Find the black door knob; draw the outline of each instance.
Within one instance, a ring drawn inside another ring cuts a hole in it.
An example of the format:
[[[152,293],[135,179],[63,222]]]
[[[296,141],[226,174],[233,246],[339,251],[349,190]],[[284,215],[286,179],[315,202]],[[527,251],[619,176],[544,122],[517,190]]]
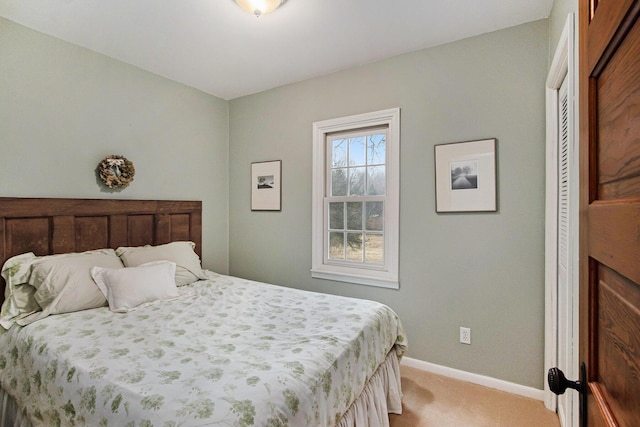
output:
[[[567,388],[575,389],[580,393],[579,410],[580,415],[579,418],[581,427],[587,427],[587,385],[586,366],[584,362],[580,364],[580,381],[571,381],[567,379],[562,371],[556,367],[549,369],[548,374],[548,382],[550,390],[557,395],[563,394]]]
[[[562,371],[556,367],[549,369],[548,374],[548,381],[550,390],[554,393],[558,395],[562,394],[569,388],[576,390],[579,392],[583,392],[584,388],[584,385],[582,381],[571,381],[567,379]]]
[[[569,388],[576,390],[580,393],[580,427],[586,427],[587,423],[587,369],[583,361],[580,365],[580,381],[570,381],[564,376],[564,372],[557,368],[550,368],[547,376],[547,380],[549,383],[549,389],[556,394],[563,394]]]

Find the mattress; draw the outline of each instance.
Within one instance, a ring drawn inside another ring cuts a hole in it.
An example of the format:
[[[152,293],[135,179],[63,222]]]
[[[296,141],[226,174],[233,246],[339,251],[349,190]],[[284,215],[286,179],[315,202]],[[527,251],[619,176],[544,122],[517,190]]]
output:
[[[51,316],[24,327],[14,326],[8,331],[0,333],[0,385],[19,412],[15,418],[26,419],[33,426],[78,425],[101,426],[315,426],[354,425],[361,412],[386,410],[400,413],[398,361],[406,349],[406,337],[397,314],[387,306],[376,302],[322,294],[266,284],[207,272],[209,279],[179,288],[180,297],[172,301],[160,301],[128,313],[112,313],[107,307]],[[391,409],[384,400],[390,389],[395,398]]]

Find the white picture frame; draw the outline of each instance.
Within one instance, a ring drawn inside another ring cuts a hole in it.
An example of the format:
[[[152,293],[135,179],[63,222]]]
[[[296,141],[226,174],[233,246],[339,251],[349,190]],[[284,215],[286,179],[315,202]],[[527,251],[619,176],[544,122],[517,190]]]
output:
[[[281,160],[257,162],[251,163],[251,211],[281,211]]]
[[[497,145],[496,139],[487,139],[435,145],[434,149],[436,193],[436,212],[440,213],[449,212],[470,212],[497,211],[496,149]]]

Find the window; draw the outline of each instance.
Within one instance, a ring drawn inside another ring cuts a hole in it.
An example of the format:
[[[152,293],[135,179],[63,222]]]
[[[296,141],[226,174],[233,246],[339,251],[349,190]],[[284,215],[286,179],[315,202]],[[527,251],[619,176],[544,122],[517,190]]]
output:
[[[398,289],[399,179],[399,108],[313,123],[313,218],[312,277]]]

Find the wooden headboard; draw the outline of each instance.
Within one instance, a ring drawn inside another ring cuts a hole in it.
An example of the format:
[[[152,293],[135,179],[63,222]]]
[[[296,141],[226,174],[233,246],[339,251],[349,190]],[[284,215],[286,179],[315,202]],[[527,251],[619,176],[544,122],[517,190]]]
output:
[[[156,245],[179,240],[187,240],[195,242],[197,255],[202,256],[202,201],[138,200],[32,198],[0,198],[0,267],[9,257],[26,252],[33,252],[39,256],[104,248],[116,248],[120,246],[139,246],[147,244]],[[0,304],[4,299],[4,280],[0,277]]]

